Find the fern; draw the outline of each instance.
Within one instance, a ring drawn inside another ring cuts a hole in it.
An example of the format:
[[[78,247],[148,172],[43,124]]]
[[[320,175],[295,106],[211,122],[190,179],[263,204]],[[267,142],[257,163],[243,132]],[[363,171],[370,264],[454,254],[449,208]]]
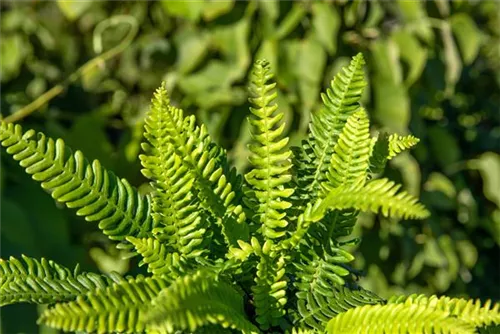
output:
[[[150,196],[143,197],[125,180],[121,180],[111,172],[105,170],[96,159],[91,165],[79,150],[73,153],[65,147],[64,142],[60,139],[54,140],[32,130],[23,133],[20,125],[9,124],[2,122],[0,126],[0,137],[1,145],[7,148],[7,153],[11,154],[34,180],[41,182],[41,186],[51,193],[52,197],[70,208],[77,209],[76,215],[84,216],[87,221],[99,221],[99,228],[112,240],[124,240],[126,236],[133,236],[142,237],[150,235],[155,226],[151,218],[150,205]]]
[[[108,277],[92,273],[80,273],[78,266],[72,271],[52,261],[49,261],[43,258],[39,261],[23,255],[21,261],[12,257],[8,260],[0,259],[0,306],[16,303],[23,302],[42,304],[72,300],[91,291],[105,288],[112,283],[113,278],[116,282],[120,277],[116,274]]]
[[[432,309],[448,313],[452,316],[462,320],[477,327],[487,326],[500,323],[500,304],[492,305],[490,299],[483,304],[478,300],[468,300],[460,298],[452,298],[444,296],[443,297],[419,295],[414,294],[409,296],[393,297],[387,302],[395,304],[402,303],[405,305],[419,305],[424,306],[428,309]]]
[[[243,316],[243,298],[229,284],[221,280],[208,271],[199,271],[191,275],[185,276],[176,280],[172,285],[162,291],[151,303],[152,310],[146,310],[142,315],[149,328],[165,333],[172,333],[176,330],[185,330],[194,331],[205,324],[218,324],[224,327],[236,328],[245,333],[255,333],[259,330]]]
[[[421,305],[390,304],[386,305],[367,305],[351,309],[346,312],[336,316],[328,322],[326,330],[329,334],[343,333],[347,334],[354,333],[404,333],[413,334],[430,332],[435,333],[450,333],[471,334],[475,333],[474,326],[456,318],[450,317],[448,313],[439,311]]]
[[[250,77],[251,133],[253,140],[249,147],[251,168],[243,177],[228,165],[225,150],[212,141],[205,127],[197,125],[194,117],[171,105],[164,85],[157,90],[145,119],[143,152],[140,156],[143,174],[149,179],[152,193],[141,197],[134,188],[105,169],[96,161],[89,163],[78,150],[73,154],[60,139],[54,140],[30,130],[23,133],[20,125],[0,123],[0,142],[14,159],[58,201],[65,204],[89,221],[97,221],[101,230],[122,247],[135,250],[150,276],[122,277],[116,274],[107,276],[70,270],[51,261],[23,257],[0,261],[0,305],[22,302],[50,304],[40,317],[38,322],[61,330],[103,333],[173,333],[177,331],[198,333],[313,333],[317,332],[354,333],[405,332],[468,333],[479,327],[500,324],[499,306],[458,299],[416,296],[390,299],[389,303],[357,285],[358,272],[351,266],[355,256],[344,247],[360,240],[351,236],[359,211],[369,211],[391,217],[424,219],[430,214],[424,207],[392,181],[374,178],[391,158],[418,143],[416,137],[380,134],[376,139],[370,136],[369,117],[359,102],[365,82],[363,76],[363,56],[357,55],[348,67],[336,76],[323,98],[324,107],[313,115],[308,138],[300,148],[288,148],[288,139],[284,134],[283,113],[278,110],[269,63],[257,60]]]

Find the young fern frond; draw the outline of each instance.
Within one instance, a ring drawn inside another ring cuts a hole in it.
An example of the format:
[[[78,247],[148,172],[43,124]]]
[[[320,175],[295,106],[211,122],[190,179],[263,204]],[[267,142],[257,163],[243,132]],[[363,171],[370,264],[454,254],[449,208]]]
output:
[[[454,317],[451,317],[449,313],[431,308],[421,305],[412,304],[408,305],[404,304],[389,304],[385,305],[367,305],[351,309],[344,313],[339,314],[329,321],[326,328],[327,334],[335,334],[339,333],[346,334],[364,333],[369,334],[398,333],[418,334],[422,333],[463,334],[472,334],[476,332],[473,325]]]
[[[91,165],[79,150],[73,153],[65,147],[63,140],[59,139],[55,140],[33,130],[29,130],[23,133],[20,125],[9,124],[2,122],[0,126],[0,137],[1,145],[7,148],[7,153],[11,154],[34,180],[41,182],[42,187],[50,192],[53,198],[59,202],[63,203],[69,208],[77,209],[77,216],[84,216],[87,221],[99,221],[99,228],[112,240],[124,240],[126,236],[144,237],[150,235],[155,226],[151,217],[149,196],[142,197],[126,180],[117,178],[112,172],[106,171],[96,159]]]
[[[183,254],[199,255],[206,250],[203,243],[209,242],[209,237],[206,232],[208,227],[206,223],[206,218],[203,222],[200,209],[196,204],[193,188],[195,178],[188,168],[182,164],[182,158],[176,154],[173,144],[169,140],[169,120],[167,112],[169,105],[169,100],[164,89],[158,89],[152,101],[152,106],[145,119],[145,129],[144,136],[148,142],[141,145],[146,154],[139,157],[144,168],[141,172],[149,179],[154,190],[153,197],[152,215],[157,225],[161,226],[155,232],[160,233],[163,240],[176,252]]]
[[[321,95],[325,107],[318,112],[311,115],[312,119],[310,126],[311,139],[315,157],[314,161],[315,165],[314,175],[309,189],[314,189],[325,180],[326,174],[332,155],[332,151],[343,128],[349,116],[353,114],[359,106],[359,102],[363,89],[367,85],[364,80],[363,65],[365,64],[363,56],[360,52],[352,60],[349,66],[338,73],[331,82],[331,88]]]
[[[366,180],[369,163],[371,141],[369,131],[369,121],[365,111],[362,109],[353,114],[349,117],[339,136],[332,155],[330,165],[327,174],[327,181],[322,183],[323,189],[328,192],[336,188],[350,186],[355,188],[359,188],[363,186]]]
[[[394,296],[388,300],[388,304],[394,304],[415,305],[424,306],[428,309],[431,309],[448,313],[451,317],[455,317],[477,327],[487,326],[500,323],[500,304],[496,302],[493,306],[490,300],[487,300],[484,304],[479,300],[470,300],[459,298],[452,298],[444,296],[440,297],[434,296],[429,296],[413,294],[409,296]]]
[[[255,117],[249,119],[252,136],[256,143],[250,144],[249,149],[252,153],[249,159],[253,169],[244,176],[251,186],[258,203],[255,209],[261,224],[260,230],[265,239],[274,239],[283,237],[288,224],[285,211],[292,205],[286,199],[292,195],[294,190],[284,186],[292,179],[289,171],[291,167],[291,150],[285,149],[288,142],[288,137],[283,137],[284,123],[278,126],[278,122],[285,116],[282,112],[274,114],[277,109],[277,105],[271,103],[277,96],[277,92],[271,93],[276,84],[268,83],[272,76],[268,61],[257,61],[254,65],[249,86],[250,96],[249,100],[253,106],[249,109]]]
[[[113,279],[118,280],[120,275],[114,274],[109,277],[92,273],[80,273],[78,266],[72,271],[65,267],[45,258],[38,260],[22,255],[22,261],[11,256],[9,260],[0,259],[0,306],[21,302],[41,304],[69,301],[96,289],[103,289],[112,283]]]
[[[377,179],[366,184],[363,188],[351,190],[342,188],[334,189],[327,195],[318,208],[318,212],[328,209],[343,209],[352,208],[364,211],[370,211],[376,213],[380,212],[387,217],[401,217],[407,219],[412,218],[419,219],[423,219],[429,216],[429,213],[422,204],[418,203],[417,199],[405,191],[401,191],[395,194],[401,186],[387,179]]]
[[[154,277],[146,278],[139,276],[135,278],[123,279],[104,289],[97,289],[83,296],[78,296],[76,300],[71,302],[58,304],[45,310],[41,315],[38,322],[64,331],[79,331],[103,333],[119,332],[132,333],[143,332],[146,328],[146,324],[140,320],[140,310],[148,307],[148,303],[159,294],[161,290],[168,286],[168,280],[160,277]]]
[[[148,329],[155,330],[162,333],[173,333],[178,330],[193,332],[204,325],[215,324],[239,330],[243,333],[257,333],[258,329],[247,319],[243,307],[243,298],[231,285],[218,278],[208,270],[201,270],[191,275],[188,275],[178,279],[167,288],[162,290],[152,301],[151,308],[145,309],[142,315]]]
[[[389,145],[389,150],[388,154],[387,159],[390,160],[398,154],[405,150],[409,149],[416,145],[420,140],[412,135],[402,136],[395,134],[391,134],[388,139]]]
[[[369,162],[369,169],[372,174],[377,174],[382,173],[386,165],[389,155],[389,137],[386,133],[382,133],[375,139],[372,150]]]
[[[161,86],[154,96],[157,113],[163,113],[162,135],[166,141],[172,144],[175,154],[179,156],[182,164],[195,178],[196,193],[203,208],[209,211],[220,224],[226,243],[230,246],[236,246],[239,239],[248,240],[248,227],[245,220],[245,214],[241,206],[233,203],[236,195],[234,188],[220,159],[222,149],[213,143],[204,124],[200,127],[196,125],[196,118],[192,115],[187,117],[183,117],[183,111],[170,105],[165,86]]]

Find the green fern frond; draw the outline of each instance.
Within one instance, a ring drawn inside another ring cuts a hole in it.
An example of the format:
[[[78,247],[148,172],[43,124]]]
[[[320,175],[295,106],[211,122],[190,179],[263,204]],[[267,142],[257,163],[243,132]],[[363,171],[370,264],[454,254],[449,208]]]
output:
[[[349,116],[353,114],[359,106],[359,101],[364,88],[367,84],[364,80],[363,65],[365,64],[363,56],[360,52],[354,57],[347,68],[343,68],[334,78],[331,83],[331,88],[321,95],[325,108],[320,109],[319,112],[311,114],[312,120],[310,126],[310,132],[312,136],[312,148],[314,149],[315,157],[314,161],[316,165],[312,182],[309,189],[316,189],[325,179],[327,170],[331,159],[332,151],[343,128]]]
[[[389,143],[389,150],[388,154],[387,159],[390,160],[398,154],[405,150],[409,149],[416,145],[420,140],[412,135],[402,136],[395,134],[391,134],[388,139]]]
[[[359,188],[363,186],[367,177],[367,172],[369,165],[371,142],[369,130],[369,121],[365,111],[362,109],[349,116],[349,117],[339,136],[332,155],[330,165],[327,174],[327,181],[322,183],[322,187],[326,193],[338,187],[351,186],[355,188]]]
[[[298,312],[296,321],[322,332],[324,332],[326,325],[330,319],[335,316],[351,309],[367,305],[383,304],[385,301],[370,291],[359,288],[350,288],[336,284],[326,285],[316,285],[308,288],[304,286],[297,294],[297,308]],[[345,333],[341,331],[337,333]]]
[[[417,305],[424,306],[428,309],[432,309],[448,313],[452,316],[464,321],[476,327],[479,327],[500,324],[500,304],[496,302],[493,306],[490,299],[483,304],[480,300],[469,300],[461,298],[439,297],[434,295],[429,297],[422,295],[413,294],[409,296],[392,297],[388,302],[391,304]]]
[[[387,304],[389,305],[367,305],[351,309],[332,318],[327,324],[326,331],[329,334],[335,334],[339,333],[346,334],[362,333],[371,334],[396,333],[418,334],[422,333],[463,334],[472,334],[476,332],[473,326],[461,320],[454,317],[450,317],[449,313],[430,308],[423,305]]]
[[[287,282],[285,275],[285,257],[278,252],[273,251],[273,242],[269,238],[262,247],[253,245],[256,253],[260,258],[257,268],[255,280],[255,284],[252,288],[254,302],[256,315],[256,321],[260,324],[262,329],[267,329],[272,326],[276,326],[279,322],[280,318],[286,313],[284,307],[287,302],[286,294]],[[257,239],[252,240],[257,241]]]
[[[401,186],[387,179],[380,179],[369,182],[363,188],[351,190],[348,188],[338,188],[331,191],[325,198],[317,210],[319,214],[327,209],[344,209],[353,208],[357,210],[367,211],[371,211],[375,213],[381,212],[386,217],[395,217],[423,219],[429,216],[429,212],[427,210],[416,198],[404,191],[395,194]]]
[[[249,109],[255,117],[250,120],[252,136],[256,143],[248,145],[251,152],[250,161],[253,169],[244,176],[251,186],[259,203],[255,210],[260,217],[261,233],[267,238],[273,239],[282,237],[285,233],[284,229],[288,224],[285,211],[292,205],[286,199],[292,195],[293,189],[284,187],[291,179],[291,175],[289,171],[291,167],[291,150],[285,149],[288,142],[288,137],[283,137],[284,123],[278,126],[278,122],[284,117],[282,112],[273,115],[277,109],[277,105],[271,103],[277,96],[277,92],[271,93],[276,84],[268,83],[272,77],[268,61],[258,61],[254,64],[249,87],[251,96],[249,100],[253,106]]]
[[[172,333],[176,330],[188,330],[192,332],[205,325],[212,324],[218,324],[222,326],[237,329],[245,333],[257,333],[258,329],[246,318],[243,306],[243,298],[230,284],[218,279],[215,275],[205,270],[177,279],[172,285],[165,289],[152,301],[151,306],[144,310],[142,317],[148,328],[164,333]]]
[[[72,271],[65,267],[45,258],[38,260],[22,255],[22,261],[16,258],[10,256],[9,260],[0,259],[0,306],[21,302],[43,304],[58,302],[69,301],[96,289],[103,289],[112,283],[112,279],[117,280],[119,276],[115,273],[110,277],[100,275],[92,273],[80,273],[78,266]]]
[[[132,333],[142,332],[146,329],[145,323],[139,319],[141,309],[148,309],[150,301],[158,295],[162,290],[168,286],[168,280],[158,277],[152,277],[146,278],[139,276],[135,278],[123,279],[103,289],[97,289],[84,296],[78,296],[76,300],[66,303],[57,304],[45,310],[39,318],[38,323],[66,331],[79,331],[103,333],[119,332]]]
[[[191,264],[185,255],[174,252],[169,252],[168,247],[157,239],[153,238],[145,238],[141,239],[130,237],[126,239],[133,244],[136,250],[143,258],[139,264],[139,266],[146,264],[148,266],[147,270],[154,275],[156,275],[169,278],[172,281],[188,272],[192,269],[192,261]]]
[[[181,159],[175,152],[174,146],[168,141],[168,119],[164,110],[164,102],[168,104],[168,97],[163,96],[164,90],[157,92],[152,101],[152,106],[146,116],[144,137],[148,140],[141,145],[146,154],[138,156],[143,166],[142,173],[151,180],[151,184],[154,190],[153,197],[152,215],[157,225],[163,226],[156,229],[162,232],[162,238],[166,240],[169,246],[181,254],[193,254],[200,255],[204,249],[202,242],[208,243],[206,220],[202,221],[201,213],[194,200],[193,186],[195,179],[190,170],[183,165]]]
[[[156,91],[153,101],[155,114],[162,114],[162,126],[161,135],[164,140],[172,144],[175,154],[179,156],[182,164],[195,178],[196,193],[202,206],[211,213],[220,224],[227,244],[235,247],[238,239],[248,240],[248,227],[245,220],[245,215],[241,205],[234,205],[235,193],[234,187],[230,182],[229,176],[221,162],[221,155],[225,154],[222,149],[213,143],[205,126],[197,126],[194,115],[183,117],[183,110],[170,106],[166,87],[162,86]]]
[[[21,126],[2,122],[0,126],[0,137],[1,145],[7,148],[7,153],[11,154],[34,180],[41,182],[42,187],[50,192],[53,198],[70,208],[77,209],[77,216],[84,216],[87,221],[99,221],[99,227],[111,240],[124,240],[126,236],[144,237],[150,234],[155,226],[151,217],[149,196],[142,197],[126,180],[117,178],[112,172],[106,171],[96,159],[91,165],[79,150],[73,153],[67,148],[61,139],[54,140],[32,130],[23,133]]]

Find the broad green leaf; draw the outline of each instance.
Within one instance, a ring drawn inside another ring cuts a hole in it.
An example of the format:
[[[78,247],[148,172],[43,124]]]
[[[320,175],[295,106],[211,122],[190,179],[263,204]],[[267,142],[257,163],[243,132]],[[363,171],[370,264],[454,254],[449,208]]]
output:
[[[234,0],[214,0],[210,1],[206,1],[203,10],[203,18],[207,21],[211,21],[220,16],[229,12],[233,8],[234,4]]]
[[[390,164],[399,170],[402,176],[403,180],[404,188],[408,193],[417,197],[420,195],[421,180],[421,176],[420,167],[416,159],[411,156],[408,152],[403,152],[405,153],[400,154],[391,160]]]
[[[459,80],[462,69],[462,65],[458,51],[453,36],[449,22],[443,21],[440,31],[443,42],[444,50],[444,58],[443,60],[446,66],[445,77],[446,86],[445,91],[445,96],[450,96],[453,94],[455,85]]]
[[[401,14],[406,24],[411,25],[416,34],[421,38],[427,43],[432,43],[434,39],[433,31],[429,23],[427,14],[425,10],[425,3],[421,1],[414,1],[398,0],[397,3]]]
[[[456,243],[456,248],[460,257],[461,261],[466,267],[470,269],[474,267],[476,265],[478,258],[478,252],[475,245],[471,242],[468,240],[457,240]]]
[[[320,94],[321,86],[326,60],[326,53],[322,46],[314,40],[307,39],[301,42],[300,44],[297,57],[296,72],[300,97],[302,102],[302,116],[310,115],[309,114],[318,98]],[[303,122],[301,122],[301,129],[305,129],[309,121],[308,117],[303,117]]]
[[[499,209],[500,207],[500,155],[492,152],[484,153],[476,159],[470,160],[467,163],[468,168],[473,169],[477,169],[481,174],[483,181],[483,192],[486,198],[496,204]]]
[[[185,93],[192,95],[198,94],[212,89],[219,89],[222,87],[229,87],[233,80],[232,75],[233,69],[232,65],[216,60],[212,60],[201,70],[191,75],[180,78],[178,84]]]
[[[211,41],[213,46],[220,51],[225,58],[230,62],[231,77],[235,80],[242,79],[245,75],[250,64],[251,60],[250,52],[248,44],[248,38],[250,30],[250,12],[246,12],[246,16],[234,24],[230,25],[222,25],[217,27],[213,32]]]
[[[399,49],[401,59],[408,64],[409,68],[408,73],[405,79],[405,85],[408,87],[412,85],[421,75],[425,67],[427,59],[427,49],[423,47],[415,36],[406,30],[398,30],[391,36],[397,44]]]
[[[285,37],[293,31],[300,22],[307,12],[304,4],[300,2],[294,2],[292,8],[285,17],[280,23],[276,31],[275,35],[276,39],[281,39]]]
[[[337,49],[337,43],[338,33],[340,26],[340,15],[335,7],[323,2],[314,2],[312,5],[313,20],[312,21],[314,38],[322,44],[322,45],[330,55],[335,53]]]
[[[476,25],[473,20],[468,14],[462,13],[458,13],[450,17],[451,28],[456,38],[462,57],[464,64],[467,65],[471,64],[477,57],[481,44],[482,37],[481,32]]]
[[[372,78],[372,86],[374,91],[375,109],[374,113],[379,122],[388,127],[392,131],[402,133],[406,132],[410,118],[410,106],[408,93],[402,82],[402,72],[401,65],[398,58],[399,54],[398,48],[394,41],[380,39],[372,45],[372,53],[374,74]]]
[[[182,75],[189,73],[196,67],[207,53],[210,40],[209,36],[205,32],[192,28],[187,28],[179,31],[174,37],[174,42],[178,51],[176,66],[178,72]]]
[[[81,1],[69,0],[57,0],[57,3],[60,9],[67,18],[71,21],[73,21],[78,18],[88,9],[92,6],[93,2],[92,0]]]
[[[188,1],[166,0],[162,0],[161,3],[165,11],[169,14],[173,16],[180,17],[187,19],[191,21],[197,21],[203,11],[205,4],[205,0]]]
[[[455,186],[451,180],[443,174],[438,172],[432,172],[429,176],[427,180],[424,185],[424,189],[427,191],[437,191],[441,192],[451,199],[453,199],[456,197],[457,193]]]
[[[8,35],[3,36],[0,40],[1,53],[0,62],[0,70],[1,82],[5,82],[10,80],[18,75],[22,64],[23,64],[24,60],[30,51],[29,44],[28,45],[22,35],[18,34]]]

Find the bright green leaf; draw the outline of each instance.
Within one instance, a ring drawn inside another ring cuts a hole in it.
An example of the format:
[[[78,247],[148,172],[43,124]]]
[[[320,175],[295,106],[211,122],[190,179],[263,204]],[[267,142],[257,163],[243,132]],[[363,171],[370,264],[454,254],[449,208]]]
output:
[[[92,6],[93,2],[92,0],[81,1],[69,0],[58,0],[57,3],[60,9],[68,20],[73,21],[81,16],[86,10]]]
[[[168,0],[162,0],[161,3],[165,11],[170,15],[187,19],[191,21],[197,21],[204,9],[205,1],[201,0],[191,1],[182,1],[174,0],[176,1]]]
[[[337,49],[337,39],[341,21],[337,10],[335,7],[323,2],[315,2],[312,4],[313,22],[312,20],[313,28],[313,34],[317,41],[319,41],[330,55],[335,53]]]
[[[457,40],[458,46],[461,52],[462,57],[464,64],[468,65],[472,63],[476,58],[478,54],[481,44],[482,39],[481,32],[477,27],[473,20],[468,14],[463,13],[459,13],[454,15],[450,17],[451,28]]]

